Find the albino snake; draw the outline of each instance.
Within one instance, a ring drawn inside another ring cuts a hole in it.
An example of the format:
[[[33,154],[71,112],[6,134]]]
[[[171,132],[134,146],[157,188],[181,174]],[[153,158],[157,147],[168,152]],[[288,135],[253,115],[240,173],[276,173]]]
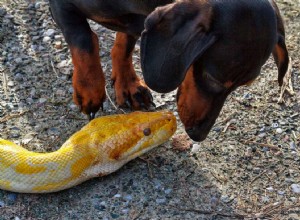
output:
[[[165,142],[172,136],[176,129],[176,119],[172,113],[164,111],[165,112],[134,112],[130,114],[106,116],[95,119],[71,136],[62,146],[59,150],[51,153],[38,153],[29,151],[24,148],[4,139],[0,139],[0,189],[25,193],[45,193],[59,191],[76,185],[91,178],[107,175],[115,171],[131,160]]]

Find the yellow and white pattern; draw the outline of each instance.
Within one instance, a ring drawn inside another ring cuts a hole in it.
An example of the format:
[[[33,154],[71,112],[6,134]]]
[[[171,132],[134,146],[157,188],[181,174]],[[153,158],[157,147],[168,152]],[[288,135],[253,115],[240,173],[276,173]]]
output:
[[[91,178],[106,175],[115,171],[131,160],[167,141],[174,133],[176,129],[176,119],[171,112],[161,111],[163,112],[134,112],[129,114],[121,115],[104,116],[93,120],[79,131],[72,135],[62,146],[59,150],[51,153],[38,153],[29,151],[9,141],[0,138],[0,189],[25,193],[45,193],[59,191],[76,185]]]

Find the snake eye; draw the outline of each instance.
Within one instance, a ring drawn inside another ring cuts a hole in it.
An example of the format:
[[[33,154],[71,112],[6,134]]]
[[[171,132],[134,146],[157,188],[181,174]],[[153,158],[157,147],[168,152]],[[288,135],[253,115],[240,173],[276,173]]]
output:
[[[149,136],[151,133],[151,129],[150,128],[146,128],[143,130],[143,134],[146,136]]]

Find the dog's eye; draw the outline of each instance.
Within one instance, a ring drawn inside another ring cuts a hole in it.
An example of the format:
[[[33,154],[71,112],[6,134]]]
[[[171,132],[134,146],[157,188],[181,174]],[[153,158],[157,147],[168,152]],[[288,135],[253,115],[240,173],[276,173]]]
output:
[[[151,133],[151,129],[150,128],[146,128],[143,130],[143,134],[146,136],[149,136]]]
[[[206,73],[204,76],[206,86],[209,91],[215,93],[219,93],[226,89],[226,87],[220,82],[211,76],[210,74]]]

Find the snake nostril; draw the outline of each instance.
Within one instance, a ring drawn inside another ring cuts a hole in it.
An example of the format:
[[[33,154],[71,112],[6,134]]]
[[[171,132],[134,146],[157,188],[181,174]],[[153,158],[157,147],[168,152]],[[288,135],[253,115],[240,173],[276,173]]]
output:
[[[146,136],[149,136],[151,133],[151,129],[150,128],[146,128],[143,130],[143,134]]]

